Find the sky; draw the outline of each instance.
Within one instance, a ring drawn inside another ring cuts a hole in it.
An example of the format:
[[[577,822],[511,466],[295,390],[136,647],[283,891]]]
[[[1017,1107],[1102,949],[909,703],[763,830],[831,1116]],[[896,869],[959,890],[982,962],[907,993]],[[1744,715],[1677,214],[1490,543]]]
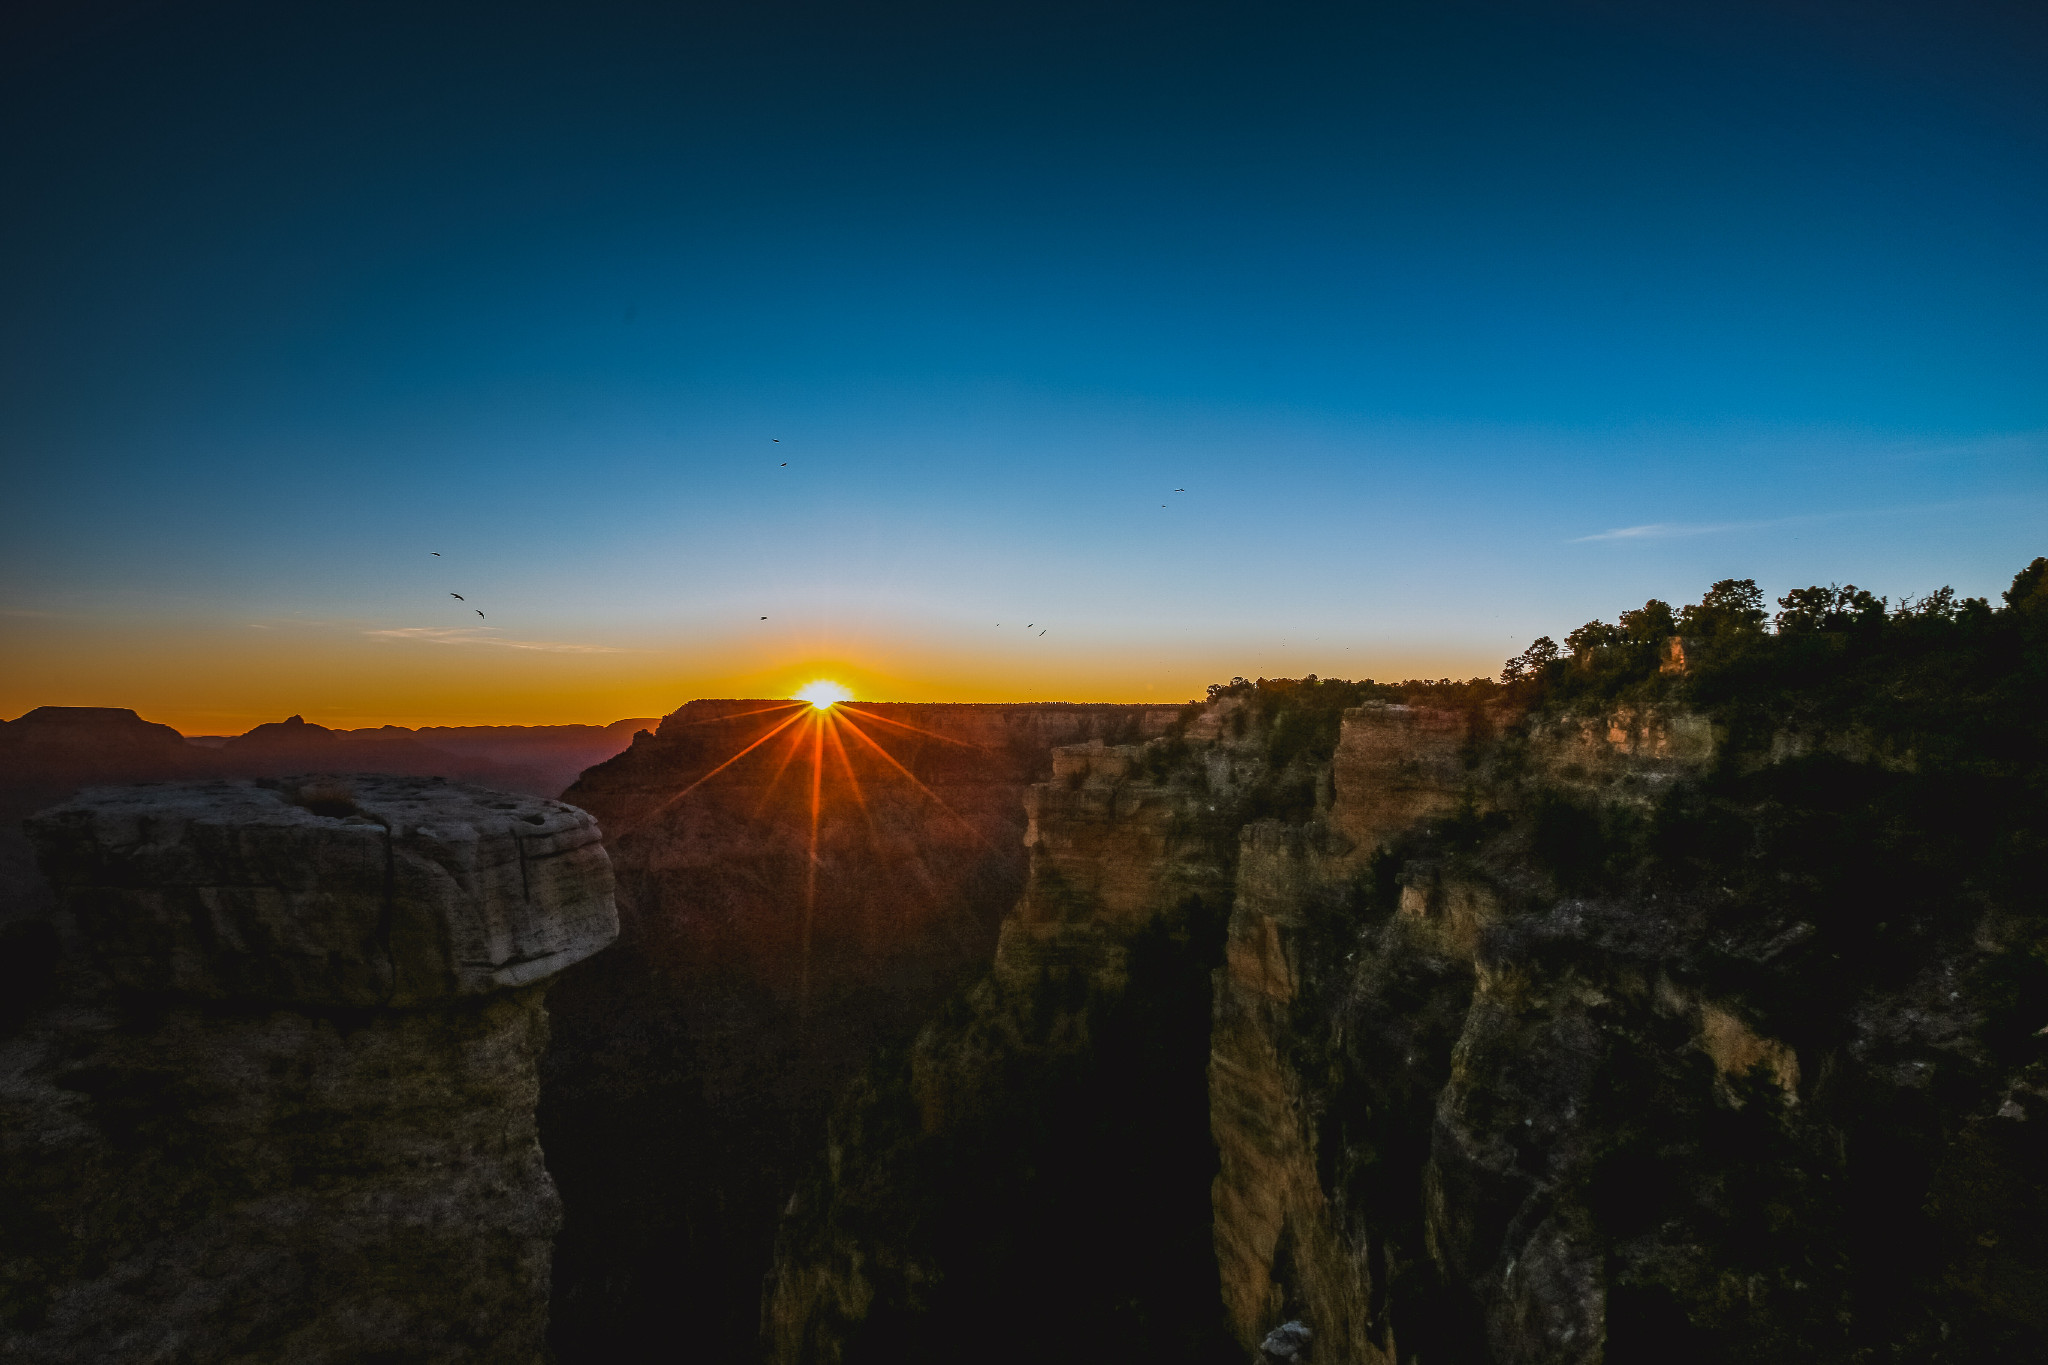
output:
[[[38,0],[0,27],[0,716],[47,704],[128,706],[191,733],[229,732],[294,713],[331,725],[594,722],[667,712],[694,696],[780,696],[827,676],[869,699],[1180,701],[1232,676],[1457,677],[1492,673],[1536,636],[1745,576],[1767,591],[1846,581],[1898,599],[1942,586],[1993,598],[2048,539],[2048,12],[2031,3],[1186,3],[264,4]]]

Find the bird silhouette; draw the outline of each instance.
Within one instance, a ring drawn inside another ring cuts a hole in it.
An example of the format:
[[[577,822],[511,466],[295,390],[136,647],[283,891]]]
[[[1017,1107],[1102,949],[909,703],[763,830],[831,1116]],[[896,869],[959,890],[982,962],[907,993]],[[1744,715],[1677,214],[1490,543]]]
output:
[[[1186,490],[1183,488],[1172,490],[1177,493],[1184,493]]]
[[[768,619],[765,615],[759,618],[759,619],[764,621]]]
[[[779,443],[779,438],[771,438],[772,443]]]
[[[435,557],[442,557],[440,552],[429,552]]]
[[[476,613],[480,618],[484,618],[485,614],[479,609],[477,609]]]
[[[456,600],[466,600],[460,594],[451,592],[449,596],[456,598]]]
[[[1041,637],[1046,633],[1046,630],[1042,629],[1038,632]]]

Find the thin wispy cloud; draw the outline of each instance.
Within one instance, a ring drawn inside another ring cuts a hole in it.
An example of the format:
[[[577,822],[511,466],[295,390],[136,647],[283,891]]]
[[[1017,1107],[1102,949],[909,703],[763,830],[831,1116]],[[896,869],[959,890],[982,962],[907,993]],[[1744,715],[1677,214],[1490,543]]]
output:
[[[376,638],[458,646],[479,645],[533,651],[571,653],[620,653],[625,651],[611,647],[573,643],[517,640],[499,636],[486,627],[444,628],[412,627],[364,631],[365,635]]]
[[[1677,538],[1759,527],[1772,523],[1752,523],[1687,524],[1655,523],[1613,529],[1594,534],[1573,538],[1569,543]]]
[[[1652,523],[1614,529],[1572,538],[1567,543],[1583,543],[1671,539],[1723,533],[1769,530],[1851,519],[1923,514],[1984,505],[1987,499],[1965,499],[1914,506],[1837,511],[1758,520],[1712,523]]]

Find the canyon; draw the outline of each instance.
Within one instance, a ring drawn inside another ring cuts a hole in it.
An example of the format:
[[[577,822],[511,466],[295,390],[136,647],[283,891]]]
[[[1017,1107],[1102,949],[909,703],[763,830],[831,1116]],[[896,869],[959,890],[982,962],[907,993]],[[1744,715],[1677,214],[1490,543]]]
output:
[[[2041,901],[2048,762],[2048,560],[2034,563],[1998,606],[1944,597],[1890,611],[1794,593],[1770,630],[1752,584],[1725,582],[1679,613],[1658,602],[1512,662],[1501,683],[1234,680],[1188,706],[688,703],[563,793],[616,882],[618,943],[566,962],[511,1048],[533,1076],[482,1102],[532,1116],[506,1130],[560,1192],[548,1293],[547,1349],[557,1361],[681,1358],[828,1365],[949,1359],[1509,1363],[2038,1360],[2048,1343],[2048,914]],[[119,1009],[153,991],[190,1017],[230,979],[205,952],[126,951],[73,905]],[[9,1046],[49,1036],[47,1000],[10,1024]],[[524,1202],[528,1248],[556,1216],[539,1193]],[[342,798],[284,779],[310,820]],[[517,1353],[538,1350],[539,1316],[517,1319]],[[194,962],[170,989],[148,972]],[[492,1009],[528,1009],[515,982]]]

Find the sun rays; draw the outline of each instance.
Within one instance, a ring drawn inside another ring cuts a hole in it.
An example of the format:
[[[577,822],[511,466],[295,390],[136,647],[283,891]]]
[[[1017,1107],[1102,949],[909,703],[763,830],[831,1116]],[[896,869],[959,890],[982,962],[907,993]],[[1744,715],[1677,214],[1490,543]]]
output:
[[[929,784],[930,764],[956,765],[978,753],[998,757],[981,746],[852,704],[848,688],[822,680],[805,685],[788,701],[669,722],[663,733],[693,754],[686,770],[699,774],[662,797],[616,837],[627,837],[671,814],[680,804],[709,802],[750,823],[783,830],[779,837],[805,846],[800,905],[787,926],[795,939],[799,1019],[809,1015],[813,987],[812,954],[818,938],[821,880],[829,894],[833,885],[822,849],[844,839],[849,828],[872,843],[895,843],[903,837],[905,813],[916,825],[935,817],[965,833],[975,845],[989,846],[988,833],[950,806]],[[893,790],[902,795],[879,809],[896,813],[879,820],[869,795]]]

